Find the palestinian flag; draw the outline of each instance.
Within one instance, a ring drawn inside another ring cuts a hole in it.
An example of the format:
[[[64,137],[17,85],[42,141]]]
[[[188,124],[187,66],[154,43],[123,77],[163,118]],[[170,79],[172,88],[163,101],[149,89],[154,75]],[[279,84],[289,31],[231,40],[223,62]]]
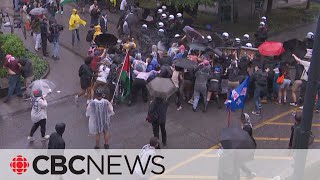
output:
[[[60,5],[63,5],[74,2],[77,2],[77,0],[60,0]]]
[[[120,76],[120,79],[124,88],[123,98],[126,98],[130,93],[131,89],[130,82],[131,84],[130,79],[130,58],[129,53],[126,53],[126,55],[124,61],[124,62]]]

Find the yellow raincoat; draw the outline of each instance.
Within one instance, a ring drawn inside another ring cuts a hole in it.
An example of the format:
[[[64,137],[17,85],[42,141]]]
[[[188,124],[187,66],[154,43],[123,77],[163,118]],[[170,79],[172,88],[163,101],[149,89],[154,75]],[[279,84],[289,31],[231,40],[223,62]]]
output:
[[[69,30],[71,31],[78,28],[80,24],[84,26],[86,25],[86,21],[82,20],[78,14],[77,15],[77,10],[75,9],[72,10],[72,15],[70,16],[69,25]]]
[[[95,37],[101,34],[102,34],[101,27],[102,26],[98,25],[96,26],[95,27],[95,32],[93,36],[93,40],[95,40]]]

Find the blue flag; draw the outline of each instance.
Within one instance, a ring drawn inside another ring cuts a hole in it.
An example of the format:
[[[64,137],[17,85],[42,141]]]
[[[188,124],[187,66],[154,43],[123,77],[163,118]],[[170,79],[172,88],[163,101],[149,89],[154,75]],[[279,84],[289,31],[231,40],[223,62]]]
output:
[[[249,82],[249,76],[247,76],[247,77],[237,88],[232,90],[229,95],[228,98],[226,105],[227,105],[227,109],[231,108],[230,109],[231,111],[235,111],[238,109],[243,109],[245,105],[245,100],[247,95],[247,91]]]

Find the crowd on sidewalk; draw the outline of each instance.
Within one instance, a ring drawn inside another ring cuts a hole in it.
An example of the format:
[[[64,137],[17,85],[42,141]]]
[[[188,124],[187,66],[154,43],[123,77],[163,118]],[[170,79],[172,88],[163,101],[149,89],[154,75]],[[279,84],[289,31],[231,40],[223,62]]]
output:
[[[167,146],[167,139],[165,126],[168,106],[170,102],[175,102],[177,111],[181,111],[185,105],[184,101],[188,101],[192,106],[191,110],[197,113],[199,101],[202,100],[203,107],[201,111],[206,112],[211,102],[216,102],[218,109],[222,108],[225,99],[222,93],[222,80],[227,82],[226,89],[230,92],[241,84],[249,76],[250,82],[248,89],[248,96],[253,98],[255,108],[251,114],[260,115],[262,107],[261,100],[265,98],[278,104],[288,103],[289,99],[287,93],[291,84],[292,100],[290,105],[297,106],[302,104],[308,78],[309,61],[292,53],[296,73],[294,79],[290,75],[290,63],[281,55],[270,57],[268,62],[259,53],[255,54],[246,53],[240,54],[238,50],[242,47],[252,50],[259,47],[268,39],[267,18],[262,17],[253,41],[247,33],[241,38],[231,38],[227,32],[221,34],[223,42],[220,46],[232,49],[229,53],[218,50],[211,34],[204,36],[183,21],[183,13],[170,14],[166,6],[160,6],[154,14],[150,14],[157,24],[155,28],[147,23],[143,24],[136,29],[130,25],[128,18],[135,7],[131,7],[123,0],[120,9],[123,13],[118,24],[120,39],[112,45],[97,43],[98,36],[108,33],[108,17],[106,12],[100,9],[95,0],[89,9],[91,18],[90,23],[91,28],[86,35],[86,39],[90,44],[88,55],[79,69],[81,91],[75,97],[76,104],[80,96],[85,96],[87,101],[87,108],[86,115],[89,119],[89,132],[96,135],[96,143],[95,148],[99,148],[100,137],[103,133],[104,141],[104,148],[109,149],[109,142],[110,118],[114,113],[113,106],[119,103],[126,102],[128,106],[134,106],[140,90],[144,102],[152,101],[148,110],[147,119],[152,125],[153,135],[159,139],[161,131],[163,145]],[[81,18],[78,10],[74,9],[70,13],[69,25],[61,25],[55,20],[55,13],[59,13],[66,15],[59,1],[42,2],[36,1],[25,1],[21,7],[22,12],[26,14],[30,20],[36,51],[42,49],[44,56],[48,56],[47,47],[47,41],[53,44],[52,57],[56,61],[64,57],[59,57],[59,36],[66,26],[71,33],[73,46],[76,38],[80,42],[79,25],[87,26],[86,21]],[[19,83],[20,75],[24,76],[26,86],[31,83],[33,79],[32,64],[26,59],[17,59],[7,54],[5,66],[9,74],[9,91],[5,102],[9,101],[15,90],[18,96],[22,96]],[[45,133],[47,114],[47,103],[41,89],[32,92],[26,91],[25,98],[32,96],[32,107],[31,118],[34,124],[27,140],[34,141],[33,134],[40,125],[43,140],[50,138]],[[171,98],[150,97],[146,85],[157,77],[170,79],[177,90]],[[309,32],[304,41],[308,50],[313,48],[313,33]],[[36,7],[46,8],[48,12],[48,18],[45,14],[33,15],[29,13]],[[65,128],[65,124],[58,124],[56,128],[58,133],[51,137],[61,136]],[[121,77],[125,69],[127,79]],[[316,108],[319,113],[320,105],[319,99]],[[241,119],[248,119],[247,114]],[[318,91],[320,95],[320,85]]]

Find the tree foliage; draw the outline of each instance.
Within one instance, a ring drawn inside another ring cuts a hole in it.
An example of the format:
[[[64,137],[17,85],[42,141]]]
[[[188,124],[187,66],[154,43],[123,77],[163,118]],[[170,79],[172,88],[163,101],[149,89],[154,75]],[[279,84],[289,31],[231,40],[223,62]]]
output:
[[[177,7],[191,7],[191,8],[197,5],[198,4],[205,5],[209,5],[207,6],[213,5],[214,2],[218,0],[163,0],[166,4],[171,5],[173,5]]]

